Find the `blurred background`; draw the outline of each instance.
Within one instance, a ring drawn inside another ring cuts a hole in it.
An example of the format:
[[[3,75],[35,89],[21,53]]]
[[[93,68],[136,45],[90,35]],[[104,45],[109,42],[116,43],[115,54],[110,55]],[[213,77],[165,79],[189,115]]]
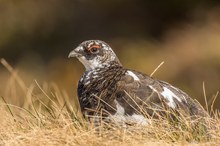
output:
[[[185,91],[194,98],[198,100],[205,106],[204,100],[203,81],[205,84],[206,94],[209,105],[217,93],[220,89],[220,2],[212,0],[165,0],[113,0],[109,1],[99,0],[36,0],[0,0],[0,56],[1,60],[0,73],[0,95],[4,97],[9,103],[20,105],[24,103],[27,92],[24,92],[25,88],[29,89],[36,85],[36,82],[45,89],[50,90],[50,86],[56,87],[69,98],[74,101],[76,98],[76,89],[77,83],[84,70],[84,68],[78,60],[67,58],[69,52],[83,41],[93,39],[99,39],[108,43],[116,53],[125,67],[134,69],[150,75],[163,60],[165,62],[152,77],[166,81],[176,86]],[[220,109],[220,99],[217,97],[214,107]],[[36,88],[33,92],[37,95],[39,91]]]

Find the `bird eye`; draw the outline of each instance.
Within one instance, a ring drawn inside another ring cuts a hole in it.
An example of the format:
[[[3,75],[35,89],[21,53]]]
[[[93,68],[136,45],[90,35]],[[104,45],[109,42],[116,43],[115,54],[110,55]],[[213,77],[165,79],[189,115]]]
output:
[[[98,52],[101,47],[102,46],[96,45],[94,45],[89,48],[88,49],[89,52],[93,54],[98,53]]]
[[[91,52],[94,53],[95,53],[99,50],[95,47],[93,47],[92,49],[91,47]]]

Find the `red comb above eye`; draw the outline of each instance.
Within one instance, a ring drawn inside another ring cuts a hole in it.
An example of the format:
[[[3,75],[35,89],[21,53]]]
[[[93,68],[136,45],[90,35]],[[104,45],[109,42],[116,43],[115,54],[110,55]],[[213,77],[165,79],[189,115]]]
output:
[[[100,49],[102,47],[99,45],[93,45],[89,47],[88,50],[89,51],[91,51],[92,48]]]

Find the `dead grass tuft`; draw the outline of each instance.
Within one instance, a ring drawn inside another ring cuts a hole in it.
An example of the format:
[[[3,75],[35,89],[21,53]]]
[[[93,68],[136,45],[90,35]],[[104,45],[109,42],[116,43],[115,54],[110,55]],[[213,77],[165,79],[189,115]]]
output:
[[[81,113],[74,106],[77,104],[71,102],[66,92],[61,90],[53,83],[49,84],[45,83],[41,85],[36,81],[29,86],[26,86],[18,74],[5,60],[1,59],[1,63],[8,69],[11,75],[10,78],[15,80],[14,85],[10,87],[18,86],[25,96],[24,103],[20,106],[8,103],[4,97],[1,97],[0,104],[0,145],[86,145],[90,146],[99,145],[156,145],[196,145],[216,145],[220,144],[220,116],[219,111],[214,110],[211,105],[209,112],[212,117],[207,117],[202,119],[202,123],[198,118],[194,120],[181,117],[176,115],[177,121],[171,121],[162,117],[158,119],[151,119],[150,124],[146,126],[136,125],[131,125],[127,126],[103,122],[98,126],[94,126],[93,124],[82,118]],[[14,95],[17,91],[12,89],[9,91],[16,92],[10,95]],[[218,94],[218,92],[213,100],[212,106]],[[205,94],[205,85],[203,89]]]

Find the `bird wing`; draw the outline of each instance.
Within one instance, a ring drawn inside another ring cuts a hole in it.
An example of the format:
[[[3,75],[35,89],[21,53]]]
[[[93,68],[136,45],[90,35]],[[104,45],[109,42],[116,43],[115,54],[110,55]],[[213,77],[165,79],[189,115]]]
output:
[[[200,105],[188,96],[186,93],[175,87],[166,82],[154,79],[142,73],[132,70],[127,70],[124,76],[121,77],[120,81],[117,82],[117,91],[115,92],[115,96],[116,100],[120,105],[124,107],[126,113],[130,115],[134,113],[139,113],[143,111],[146,112],[151,115],[156,111],[160,111],[168,108],[174,110],[180,110],[184,111],[184,114],[191,115],[197,114],[202,111]]]

